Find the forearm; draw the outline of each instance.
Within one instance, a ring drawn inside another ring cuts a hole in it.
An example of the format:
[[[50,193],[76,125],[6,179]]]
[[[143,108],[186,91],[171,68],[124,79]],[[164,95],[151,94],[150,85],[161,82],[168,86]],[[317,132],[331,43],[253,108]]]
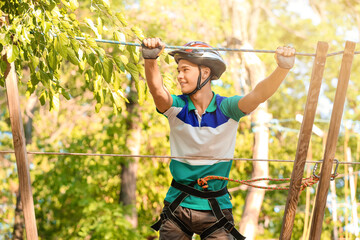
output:
[[[259,99],[259,101],[263,102],[270,98],[277,90],[282,82],[284,80],[290,69],[286,69],[278,67],[269,76],[262,81],[257,84],[254,90],[256,93],[256,95]]]
[[[164,112],[165,111],[170,107],[172,103],[172,99],[170,94],[164,86],[163,83],[160,71],[156,59],[145,59],[145,71],[146,79],[150,92],[152,95],[156,106],[160,112]]]
[[[145,70],[146,80],[151,93],[154,94],[159,91],[162,91],[163,89],[163,84],[161,74],[156,59],[145,59]]]

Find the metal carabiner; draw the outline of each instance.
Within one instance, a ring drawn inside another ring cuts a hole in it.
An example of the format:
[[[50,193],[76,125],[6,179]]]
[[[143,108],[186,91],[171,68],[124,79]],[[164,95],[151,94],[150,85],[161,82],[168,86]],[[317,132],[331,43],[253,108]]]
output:
[[[337,163],[336,164],[333,174],[332,173],[331,178],[330,180],[333,181],[337,175],[337,171],[339,163],[339,160],[337,159],[332,160]],[[314,167],[313,172],[313,176],[315,176],[315,177],[320,179],[320,176],[317,175],[316,172],[318,166],[318,162],[317,162]]]
[[[339,160],[337,159],[332,160],[336,162],[336,165],[333,173],[331,177],[331,181],[332,181],[336,178],[337,174],[337,170],[339,165]]]

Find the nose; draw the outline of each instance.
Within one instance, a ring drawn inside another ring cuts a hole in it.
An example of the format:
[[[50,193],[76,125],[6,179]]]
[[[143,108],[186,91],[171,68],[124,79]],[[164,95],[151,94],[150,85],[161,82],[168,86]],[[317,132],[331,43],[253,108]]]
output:
[[[184,76],[182,71],[179,71],[177,77],[178,80],[182,79],[183,77]]]

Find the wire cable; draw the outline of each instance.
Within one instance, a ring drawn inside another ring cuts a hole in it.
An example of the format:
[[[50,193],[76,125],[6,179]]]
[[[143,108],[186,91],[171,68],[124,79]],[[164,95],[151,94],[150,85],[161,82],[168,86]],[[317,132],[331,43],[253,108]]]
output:
[[[238,161],[252,161],[275,162],[282,162],[293,163],[296,161],[292,160],[269,159],[260,159],[238,158],[224,158],[202,157],[192,157],[178,156],[156,155],[145,155],[123,154],[114,154],[92,153],[78,153],[56,152],[44,152],[28,151],[27,154],[38,155],[49,155],[72,156],[93,156],[112,157],[116,157],[147,158],[152,158],[175,159],[198,160],[208,160],[229,161],[233,160]],[[339,162],[339,164],[357,165],[358,163],[360,166],[360,162]],[[0,151],[0,154],[13,154],[16,152],[12,150],[8,150],[4,151]],[[322,161],[306,161],[307,164],[322,163]]]
[[[168,49],[189,49],[198,50],[219,51],[227,51],[244,52],[265,53],[274,53],[277,51],[273,50],[268,50],[248,49],[230,48],[218,47],[208,48],[202,47],[198,47],[178,46],[170,46],[166,45],[165,48]],[[126,42],[120,41],[101,39],[95,39],[96,42],[115,44],[125,45],[132,46],[141,47],[141,44],[137,43]],[[302,56],[316,56],[316,54],[314,53],[306,53],[296,52],[295,55]],[[327,54],[328,58],[330,56],[340,55],[344,53],[344,51],[337,51],[339,52],[335,52]],[[87,40],[83,37],[75,37],[75,39],[80,40]],[[360,50],[353,53],[356,54],[360,54]]]

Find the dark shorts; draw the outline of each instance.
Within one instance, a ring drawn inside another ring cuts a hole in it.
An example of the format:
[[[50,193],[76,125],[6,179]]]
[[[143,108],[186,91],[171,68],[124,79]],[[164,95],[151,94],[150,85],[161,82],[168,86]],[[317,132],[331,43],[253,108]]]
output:
[[[186,224],[189,229],[196,234],[200,234],[206,229],[218,221],[211,210],[195,210],[178,206],[175,212],[175,216],[179,218],[182,222]],[[160,230],[160,240],[190,240],[193,238],[185,233],[174,223],[169,219],[163,220]],[[234,239],[232,235],[228,233],[225,229],[221,228],[210,235],[205,239],[232,240]],[[232,209],[223,209],[222,211],[227,219],[232,223],[234,222],[232,213]],[[164,202],[165,207],[169,206],[169,202]]]

